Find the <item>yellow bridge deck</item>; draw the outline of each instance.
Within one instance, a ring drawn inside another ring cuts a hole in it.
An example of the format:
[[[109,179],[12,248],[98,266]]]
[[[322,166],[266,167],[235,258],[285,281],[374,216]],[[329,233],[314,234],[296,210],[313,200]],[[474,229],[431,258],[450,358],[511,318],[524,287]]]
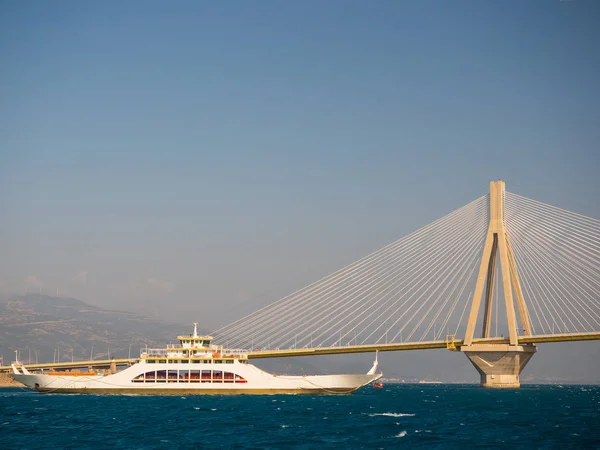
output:
[[[378,351],[404,351],[411,350],[444,349],[450,347],[447,341],[432,341],[396,343],[329,347],[253,351],[248,353],[248,359],[308,356],[356,353],[366,353]],[[33,364],[24,365],[29,370],[38,370],[43,369],[64,370],[68,369],[109,367],[113,363],[117,365],[125,365],[134,363],[138,358],[126,359],[120,359],[85,361],[55,363]],[[529,344],[596,340],[600,340],[600,332],[589,332],[585,333],[575,333],[546,335],[524,336],[518,338],[519,344]],[[482,338],[473,340],[473,344],[509,344],[509,338]],[[454,340],[452,345],[459,349],[462,345],[462,340]],[[0,366],[0,372],[10,372],[10,366]]]
[[[256,351],[254,351],[247,356],[253,359],[264,358],[336,354],[353,353],[360,353],[380,351],[400,351],[434,349],[444,349],[448,347],[448,342],[440,340],[434,341],[397,343],[330,347]],[[591,332],[589,333],[576,333],[547,335],[525,336],[518,338],[519,344],[529,344],[559,342],[593,340],[600,340],[600,332]],[[509,344],[509,338],[482,338],[473,340],[473,344]],[[454,345],[458,348],[462,347],[463,340],[455,340]]]

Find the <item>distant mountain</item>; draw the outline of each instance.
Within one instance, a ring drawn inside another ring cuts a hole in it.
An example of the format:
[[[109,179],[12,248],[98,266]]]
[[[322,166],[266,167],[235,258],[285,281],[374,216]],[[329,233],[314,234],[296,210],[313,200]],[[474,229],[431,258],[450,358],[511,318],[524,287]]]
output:
[[[125,311],[110,310],[91,305],[76,299],[34,294],[16,295],[0,298],[0,352],[6,364],[14,359],[14,350],[19,349],[19,359],[27,363],[46,362],[80,360],[89,360],[91,355],[96,359],[105,359],[109,356],[120,358],[139,356],[139,351],[147,345],[151,348],[161,348],[170,343],[175,343],[178,335],[188,334],[194,329],[192,324],[178,324],[149,318]],[[253,363],[275,373],[300,374],[319,373],[321,372],[310,358],[282,358],[273,360],[258,360]],[[199,333],[208,333],[209,330],[198,329]]]
[[[27,361],[30,357],[32,362],[52,362],[56,359],[63,361],[89,359],[92,352],[95,359],[102,359],[108,356],[127,357],[131,347],[131,357],[138,356],[140,349],[146,346],[153,347],[161,347],[170,342],[174,342],[177,335],[186,334],[192,332],[192,324],[181,325],[152,319],[128,312],[103,309],[72,298],[63,298],[34,294],[4,297],[0,302],[0,352],[4,357],[4,362],[14,360],[14,350],[18,348],[21,361]]]

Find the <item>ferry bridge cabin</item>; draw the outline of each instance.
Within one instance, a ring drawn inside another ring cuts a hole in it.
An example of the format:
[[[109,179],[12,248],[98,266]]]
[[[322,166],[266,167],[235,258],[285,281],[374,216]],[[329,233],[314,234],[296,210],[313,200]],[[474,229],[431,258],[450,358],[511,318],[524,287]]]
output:
[[[201,364],[212,364],[235,365],[248,363],[247,354],[242,350],[228,350],[223,354],[223,347],[211,344],[213,337],[209,336],[197,336],[196,323],[193,335],[177,337],[179,344],[169,344],[166,349],[148,349],[141,352],[141,362],[148,364],[190,364],[190,369],[181,369],[180,365],[176,369],[150,370],[137,376],[132,381],[136,383],[247,383],[246,379],[237,374],[227,370],[202,369],[196,365]]]

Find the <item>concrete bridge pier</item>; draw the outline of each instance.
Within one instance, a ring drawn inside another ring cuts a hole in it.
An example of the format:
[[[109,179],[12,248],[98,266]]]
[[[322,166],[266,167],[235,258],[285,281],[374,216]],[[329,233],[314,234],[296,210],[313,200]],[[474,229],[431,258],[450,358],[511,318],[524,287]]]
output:
[[[481,378],[481,386],[487,388],[520,388],[520,381],[519,377],[521,372],[537,350],[536,345],[520,345],[476,344],[462,347],[460,351],[464,352],[479,373]]]
[[[520,373],[536,351],[535,345],[519,345],[517,329],[522,329],[524,337],[530,337],[532,328],[519,277],[517,265],[504,220],[505,183],[501,181],[490,182],[490,216],[489,224],[465,335],[461,349],[480,373],[482,387],[497,388],[520,388]],[[474,344],[473,339],[483,293],[485,288],[485,303],[481,338],[489,338],[491,334],[492,316],[494,301],[499,302],[504,298],[509,340],[509,344]],[[494,289],[497,285],[497,276],[501,272],[502,295],[494,294]],[[521,320],[518,327],[514,299]],[[500,264],[497,271],[498,259]]]

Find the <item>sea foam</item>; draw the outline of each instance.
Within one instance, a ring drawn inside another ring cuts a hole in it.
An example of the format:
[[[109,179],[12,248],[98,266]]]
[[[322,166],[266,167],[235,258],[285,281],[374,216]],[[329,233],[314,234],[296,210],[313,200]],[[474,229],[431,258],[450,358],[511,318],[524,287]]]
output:
[[[415,416],[415,414],[403,413],[395,413],[387,412],[385,413],[381,413],[367,414],[371,417],[378,416],[399,417],[410,417]]]

